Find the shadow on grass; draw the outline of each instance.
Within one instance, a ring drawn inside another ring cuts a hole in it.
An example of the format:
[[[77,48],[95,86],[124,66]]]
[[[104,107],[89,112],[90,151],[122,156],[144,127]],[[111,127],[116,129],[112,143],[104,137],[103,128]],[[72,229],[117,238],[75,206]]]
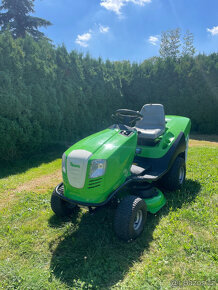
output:
[[[149,245],[153,239],[153,233],[161,218],[169,213],[169,210],[175,210],[182,207],[183,204],[192,202],[195,198],[200,190],[200,185],[197,181],[187,180],[183,190],[172,193],[166,192],[167,204],[157,214],[153,215],[149,214],[146,226],[142,235],[137,239],[130,243],[126,243],[119,240],[115,235],[113,231],[113,220],[114,210],[109,207],[101,208],[95,213],[91,215],[88,212],[82,215],[70,228],[68,227],[64,237],[53,252],[50,267],[54,276],[70,287],[79,288],[87,287],[91,286],[95,288],[109,288],[124,278],[129,269],[135,262],[139,261],[140,257],[144,251],[149,251]],[[52,227],[57,227],[61,226],[61,220],[52,217],[49,222]]]
[[[168,213],[170,209],[175,210],[180,208],[185,204],[191,203],[195,198],[199,192],[201,188],[201,186],[199,182],[191,180],[192,179],[187,179],[184,186],[181,190],[174,193],[170,192],[164,192],[164,194],[167,200],[167,204],[163,209],[164,212],[166,209],[166,214]]]
[[[40,154],[36,154],[27,158],[21,160],[11,161],[10,162],[2,161],[0,163],[0,179],[8,177],[8,176],[17,174],[22,173],[28,170],[29,169],[40,166],[43,163],[48,163],[53,161],[58,158],[62,158],[61,157],[63,153],[66,149],[66,147],[61,146],[57,146],[59,147],[53,148],[52,147],[50,151],[41,152]]]
[[[64,152],[70,147],[78,141],[86,137],[91,134],[95,133],[97,131],[91,131],[89,132],[82,132],[82,134],[75,137],[73,141],[72,142],[60,141],[45,148],[46,149],[41,149],[39,153],[36,150],[36,154],[29,155],[26,151],[27,156],[24,158],[18,160],[6,161],[0,159],[0,179],[8,177],[8,176],[17,174],[22,173],[28,170],[29,169],[40,166],[43,163],[48,163],[53,161],[58,158],[61,158],[63,153]],[[104,129],[103,127],[102,130]],[[24,151],[23,154],[25,153]]]
[[[75,223],[76,223],[79,213],[80,208],[76,208],[73,215],[70,217],[59,217],[55,215],[51,216],[51,218],[49,220],[49,226],[53,228],[60,228],[64,226],[65,224],[70,222],[74,224]]]

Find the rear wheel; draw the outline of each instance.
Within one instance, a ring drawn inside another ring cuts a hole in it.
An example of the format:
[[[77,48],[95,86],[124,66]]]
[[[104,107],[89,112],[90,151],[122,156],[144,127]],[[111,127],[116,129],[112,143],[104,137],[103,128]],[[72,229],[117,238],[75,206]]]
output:
[[[145,202],[141,198],[134,196],[128,196],[122,200],[118,206],[115,214],[114,223],[114,228],[115,232],[119,238],[120,238],[127,241],[133,239],[134,239],[139,236],[142,232],[143,231],[147,216],[147,211]]]
[[[53,211],[57,216],[61,217],[68,216],[72,215],[77,207],[78,206],[70,204],[63,200],[55,193],[56,189],[57,188],[55,188],[52,194],[51,199],[51,207]]]
[[[181,157],[177,157],[168,173],[161,178],[160,182],[163,187],[168,190],[177,190],[181,188],[185,181],[186,173],[186,165],[185,160]]]

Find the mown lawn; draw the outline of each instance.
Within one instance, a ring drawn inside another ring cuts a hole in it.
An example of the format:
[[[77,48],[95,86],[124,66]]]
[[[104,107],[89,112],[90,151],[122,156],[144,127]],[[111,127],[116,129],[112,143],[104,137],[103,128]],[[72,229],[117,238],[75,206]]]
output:
[[[110,288],[133,289],[169,289],[177,285],[184,286],[188,289],[215,289],[217,262],[217,238],[216,234],[217,216],[217,210],[218,150],[217,143],[199,141],[190,147],[187,168],[187,182],[181,191],[166,193],[167,204],[157,215],[149,215],[145,231],[139,238],[131,243],[125,243],[117,239],[112,229],[113,209],[103,208],[92,215],[83,209],[78,211],[73,217],[62,220],[55,217],[50,208],[50,197],[53,187],[61,180],[60,169],[61,163],[60,159],[51,160],[29,169],[25,165],[1,171],[0,188],[0,238],[0,288],[5,289],[59,289],[84,288],[105,289]],[[187,286],[188,283],[202,286]]]

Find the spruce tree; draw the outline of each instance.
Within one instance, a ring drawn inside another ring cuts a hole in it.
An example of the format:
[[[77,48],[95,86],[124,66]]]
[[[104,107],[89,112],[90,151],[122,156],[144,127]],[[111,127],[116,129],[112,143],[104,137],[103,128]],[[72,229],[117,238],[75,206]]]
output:
[[[36,39],[43,38],[44,34],[37,29],[40,27],[46,27],[52,24],[47,20],[29,15],[30,13],[34,13],[34,0],[2,0],[2,6],[1,4],[0,9],[7,12],[0,13],[0,20],[1,32],[7,30],[11,31],[14,38],[20,38],[18,37],[25,38],[26,33],[32,35]]]

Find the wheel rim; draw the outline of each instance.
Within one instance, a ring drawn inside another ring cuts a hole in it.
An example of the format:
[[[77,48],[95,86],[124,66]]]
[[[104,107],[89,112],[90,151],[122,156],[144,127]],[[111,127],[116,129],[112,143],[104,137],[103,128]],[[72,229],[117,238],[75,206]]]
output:
[[[143,213],[142,215],[142,210],[138,210],[135,217],[134,222],[134,226],[133,224],[134,230],[138,230],[141,225],[142,221]]]
[[[184,180],[185,172],[184,167],[181,167],[179,173],[179,183],[182,184]]]

